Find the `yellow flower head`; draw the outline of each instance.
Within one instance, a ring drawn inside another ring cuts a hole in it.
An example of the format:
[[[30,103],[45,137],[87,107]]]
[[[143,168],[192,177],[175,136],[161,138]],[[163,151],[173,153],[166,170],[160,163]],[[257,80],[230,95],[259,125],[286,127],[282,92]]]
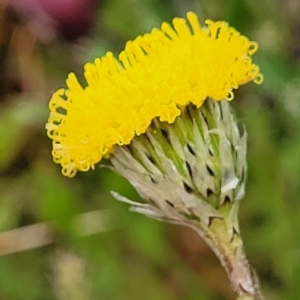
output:
[[[53,153],[54,161],[62,165],[62,173],[70,178],[76,174],[77,170],[86,171],[112,152],[115,145],[125,145],[130,143],[135,136],[145,133],[152,120],[157,117],[161,122],[173,123],[187,105],[191,103],[199,108],[207,97],[218,101],[224,99],[233,100],[233,89],[250,81],[261,83],[263,79],[258,67],[252,63],[251,56],[257,51],[257,43],[248,40],[225,22],[207,20],[205,28],[200,26],[196,15],[190,11],[187,15],[189,25],[184,18],[173,18],[173,27],[167,23],[163,23],[160,29],[153,29],[151,33],[139,36],[134,41],[128,41],[124,51],[120,53],[118,61],[110,51],[105,56],[85,65],[84,75],[87,83],[86,87],[82,87],[73,73],[69,74],[67,81],[67,89],[60,89],[54,93],[49,104],[51,113],[46,127],[48,135],[53,141]]]

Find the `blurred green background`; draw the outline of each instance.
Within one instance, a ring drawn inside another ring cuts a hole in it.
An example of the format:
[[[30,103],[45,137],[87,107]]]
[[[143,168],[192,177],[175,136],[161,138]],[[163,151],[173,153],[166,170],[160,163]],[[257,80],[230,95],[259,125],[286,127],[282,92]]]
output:
[[[1,0],[0,5],[0,300],[48,300],[52,299],[85,300],[99,299],[103,300],[206,299],[211,300],[234,299],[227,278],[213,254],[195,233],[188,229],[161,223],[130,212],[126,204],[119,203],[112,198],[109,191],[114,190],[132,199],[139,198],[126,181],[105,168],[79,174],[73,179],[64,178],[60,172],[60,167],[52,162],[50,140],[46,137],[45,126],[48,115],[48,100],[56,89],[63,86],[68,73],[74,70],[80,77],[85,62],[90,61],[110,50],[117,54],[123,49],[125,42],[176,16],[185,16],[187,11],[194,10],[202,22],[207,18],[225,20],[251,39],[259,42],[260,49],[253,59],[261,68],[266,80],[262,86],[250,84],[240,89],[232,103],[248,131],[248,155],[249,171],[246,195],[242,202],[240,213],[241,228],[247,254],[261,280],[262,287],[267,299],[300,299],[300,52],[300,2],[296,0],[172,0],[168,1],[150,0],[139,1],[135,0],[76,0]]]

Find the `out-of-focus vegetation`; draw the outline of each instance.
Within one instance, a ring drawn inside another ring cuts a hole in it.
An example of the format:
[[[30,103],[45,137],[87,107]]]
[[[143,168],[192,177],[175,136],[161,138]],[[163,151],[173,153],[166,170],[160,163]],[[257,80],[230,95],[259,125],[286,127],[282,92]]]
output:
[[[0,6],[0,300],[39,300],[62,299],[74,300],[191,299],[234,299],[228,281],[217,260],[200,238],[188,229],[157,222],[127,211],[127,206],[112,199],[109,191],[114,190],[136,200],[138,196],[126,181],[106,169],[98,168],[94,171],[79,174],[72,180],[64,178],[60,172],[60,167],[51,161],[51,142],[46,136],[44,127],[48,114],[47,104],[52,92],[63,85],[70,70],[82,75],[83,64],[111,50],[117,54],[123,48],[126,41],[176,16],[184,16],[189,9],[195,11],[201,19],[223,19],[260,44],[260,50],[254,59],[261,67],[266,79],[262,86],[248,85],[239,90],[233,103],[240,118],[246,125],[249,138],[249,175],[246,195],[241,204],[240,216],[242,233],[249,259],[255,267],[267,299],[295,300],[300,297],[300,52],[300,2],[296,0],[201,0],[172,0],[168,1],[150,0],[57,1],[35,0],[1,1]],[[85,4],[70,18],[71,6],[80,2]],[[58,7],[64,3],[66,7]]]

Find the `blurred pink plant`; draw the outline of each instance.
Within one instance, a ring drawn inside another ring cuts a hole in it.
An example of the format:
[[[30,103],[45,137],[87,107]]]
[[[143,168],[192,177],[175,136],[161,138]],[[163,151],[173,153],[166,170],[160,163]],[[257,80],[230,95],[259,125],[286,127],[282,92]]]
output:
[[[88,33],[92,26],[98,1],[96,0],[6,0],[8,9],[16,13],[21,20],[27,24],[34,35],[44,42],[48,42],[56,36],[61,36],[66,39],[71,40]]]

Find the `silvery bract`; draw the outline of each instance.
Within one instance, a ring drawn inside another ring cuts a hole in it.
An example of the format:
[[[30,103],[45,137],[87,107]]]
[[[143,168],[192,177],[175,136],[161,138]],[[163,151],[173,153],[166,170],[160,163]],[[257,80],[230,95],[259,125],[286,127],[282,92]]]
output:
[[[117,148],[111,158],[114,169],[131,183],[146,203],[133,202],[113,193],[116,198],[132,204],[132,210],[154,218],[194,227],[199,225],[199,220],[203,226],[208,226],[214,218],[231,218],[231,223],[234,227],[233,231],[238,232],[238,225],[236,219],[236,202],[242,198],[244,194],[246,167],[246,136],[244,128],[238,125],[227,101],[218,102],[207,100],[205,104],[199,109],[193,106],[186,107],[181,116],[171,125],[165,123],[153,122],[147,133],[134,139],[130,145]]]

